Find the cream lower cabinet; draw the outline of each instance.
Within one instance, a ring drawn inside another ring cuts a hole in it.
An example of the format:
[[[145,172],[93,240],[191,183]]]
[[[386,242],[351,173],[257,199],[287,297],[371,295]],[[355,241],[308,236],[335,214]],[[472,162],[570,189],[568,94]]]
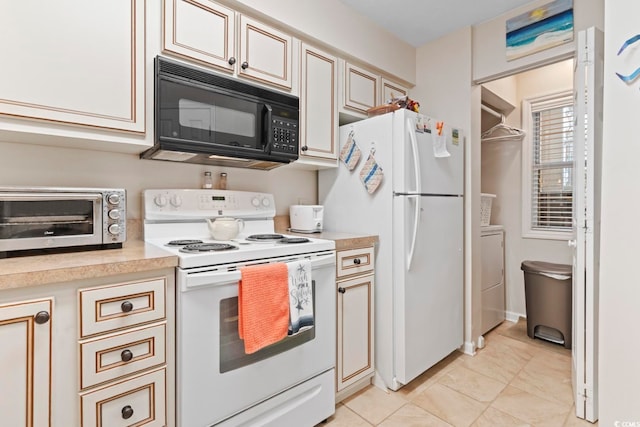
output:
[[[301,50],[301,68],[300,125],[300,150],[298,164],[305,163],[318,166],[337,167],[338,133],[337,92],[337,58],[312,46],[302,43]]]
[[[49,426],[51,413],[51,394],[50,379],[52,358],[51,334],[53,299],[43,299],[42,300],[22,301],[0,305],[0,413],[2,425],[19,427],[24,426]]]
[[[350,395],[369,384],[374,373],[374,268],[373,260],[374,247],[369,247],[358,249],[337,251],[337,325],[336,400],[340,401]]]

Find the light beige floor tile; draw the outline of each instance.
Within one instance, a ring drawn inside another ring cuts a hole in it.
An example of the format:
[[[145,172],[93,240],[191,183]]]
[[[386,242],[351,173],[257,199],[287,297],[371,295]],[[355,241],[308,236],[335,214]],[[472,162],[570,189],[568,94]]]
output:
[[[382,427],[451,427],[451,425],[431,414],[427,412],[423,409],[413,404],[408,403],[380,424],[377,426]]]
[[[457,427],[469,426],[478,418],[488,405],[477,401],[461,393],[440,384],[435,384],[416,397],[412,402],[434,415]]]
[[[529,424],[512,416],[492,407],[488,407],[483,413],[474,423],[471,427],[529,427]]]
[[[415,397],[434,384],[446,373],[458,366],[461,366],[464,360],[471,357],[455,350],[454,352],[412,381],[398,390],[397,393],[404,397],[406,400],[411,400]]]
[[[362,391],[342,401],[344,405],[358,414],[367,421],[375,425],[381,422],[390,415],[406,404],[408,401],[398,394],[393,392],[386,392],[375,386],[369,386]]]
[[[536,426],[562,426],[572,405],[549,401],[517,388],[509,386],[496,399],[491,406],[512,416]]]
[[[510,384],[510,385],[545,399],[564,403],[568,405],[572,405],[574,401],[573,392],[570,375],[570,367],[560,370],[551,363],[545,363],[544,361],[534,358],[523,368]]]
[[[334,427],[370,427],[373,425],[363,419],[358,415],[340,403],[339,405],[337,405],[335,414],[329,418],[327,423],[321,423],[316,425],[316,427],[323,427],[327,426]]]
[[[495,346],[488,346],[478,352],[475,356],[464,360],[463,365],[468,368],[502,382],[506,384],[510,382],[523,367],[525,366],[529,359],[516,350],[513,350],[507,346],[493,345]]]
[[[442,376],[437,382],[475,399],[481,402],[485,402],[489,403],[495,399],[501,391],[505,388],[505,384],[499,381],[464,367],[460,366],[451,370]]]

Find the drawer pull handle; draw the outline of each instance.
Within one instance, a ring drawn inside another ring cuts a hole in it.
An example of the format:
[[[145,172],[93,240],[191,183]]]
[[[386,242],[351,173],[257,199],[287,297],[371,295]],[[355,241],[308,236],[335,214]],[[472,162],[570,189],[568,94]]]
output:
[[[124,301],[121,305],[121,311],[127,313],[133,310],[133,304],[129,301]]]
[[[344,294],[346,292],[345,288],[341,287],[339,287],[338,290],[338,292]]]
[[[121,413],[122,411],[122,418],[124,419],[128,419],[132,417],[134,413],[134,412],[133,408],[129,405],[128,405],[124,407],[123,407]]]
[[[36,323],[39,324],[44,324],[48,322],[50,318],[50,316],[48,312],[44,311],[39,311],[34,317]]]
[[[130,350],[126,349],[128,350],[123,350],[121,353],[121,360],[124,362],[128,362],[133,359],[133,354]]]
[[[353,264],[359,265],[361,264],[361,260],[359,258],[355,258],[353,262],[355,263]]]
[[[228,61],[229,65],[234,65],[236,62],[236,58],[234,57],[230,57]]]
[[[246,61],[245,61],[241,64],[241,68],[244,70],[246,70],[249,66],[248,62]]]

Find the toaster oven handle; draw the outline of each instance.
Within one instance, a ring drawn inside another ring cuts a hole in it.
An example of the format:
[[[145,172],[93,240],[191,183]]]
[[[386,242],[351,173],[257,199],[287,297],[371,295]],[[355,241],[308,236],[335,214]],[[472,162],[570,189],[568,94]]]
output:
[[[265,130],[266,140],[263,144],[265,153],[270,154],[271,152],[273,141],[272,118],[273,109],[270,105],[265,103],[263,106],[263,111],[266,110],[266,118],[263,126]]]

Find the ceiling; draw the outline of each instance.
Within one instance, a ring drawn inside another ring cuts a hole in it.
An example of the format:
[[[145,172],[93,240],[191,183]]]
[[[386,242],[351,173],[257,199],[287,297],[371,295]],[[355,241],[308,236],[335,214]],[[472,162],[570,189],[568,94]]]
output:
[[[378,24],[404,41],[415,47],[419,47],[446,34],[468,26],[477,24],[488,20],[520,6],[532,2],[532,0],[340,0],[345,4]]]

